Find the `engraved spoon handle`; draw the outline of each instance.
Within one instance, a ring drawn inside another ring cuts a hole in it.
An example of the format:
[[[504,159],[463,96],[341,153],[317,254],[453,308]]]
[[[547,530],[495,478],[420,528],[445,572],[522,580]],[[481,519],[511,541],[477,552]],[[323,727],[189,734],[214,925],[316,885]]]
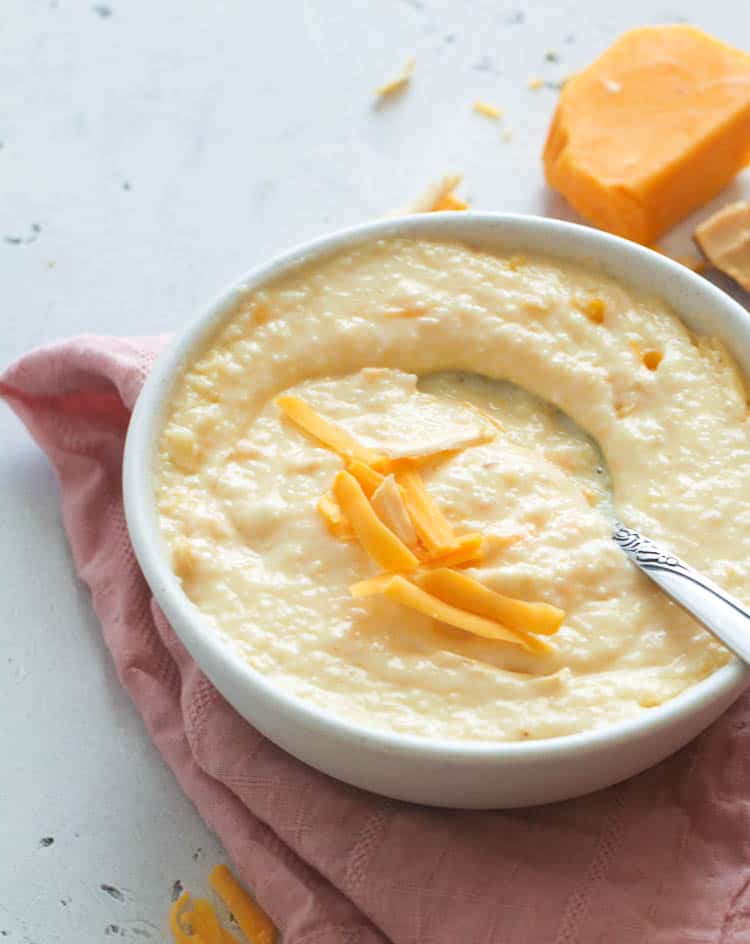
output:
[[[750,610],[739,601],[710,580],[638,532],[617,522],[612,536],[614,540],[634,563],[684,609],[696,618],[737,656],[746,663],[750,664]]]

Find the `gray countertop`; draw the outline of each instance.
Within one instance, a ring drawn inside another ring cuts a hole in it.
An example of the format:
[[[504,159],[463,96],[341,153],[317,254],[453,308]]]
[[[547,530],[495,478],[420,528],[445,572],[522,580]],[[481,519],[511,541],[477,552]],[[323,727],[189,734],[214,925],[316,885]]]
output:
[[[185,2],[174,0],[3,0],[0,34],[0,280],[3,302],[0,362],[4,365],[34,345],[80,332],[144,334],[173,330],[231,278],[287,245],[400,207],[447,170],[464,171],[466,192],[477,208],[568,215],[563,204],[544,188],[539,156],[561,78],[586,64],[624,29],[645,23],[686,20],[750,50],[750,8],[745,0],[604,0],[452,3],[448,0],[304,0]],[[108,939],[165,941],[166,915],[174,882],[205,892],[207,871],[223,854],[161,760],[115,677],[87,596],[74,574],[60,521],[56,484],[43,458],[8,409],[0,411],[0,561],[3,628],[0,805],[0,933],[9,944],[73,944]],[[398,100],[373,109],[373,90],[413,55],[418,59],[413,87]],[[471,112],[478,97],[505,108],[502,125]],[[685,227],[668,242],[674,251],[688,244]],[[730,188],[733,195],[750,190],[746,179]],[[548,84],[533,92],[527,81],[539,77]]]

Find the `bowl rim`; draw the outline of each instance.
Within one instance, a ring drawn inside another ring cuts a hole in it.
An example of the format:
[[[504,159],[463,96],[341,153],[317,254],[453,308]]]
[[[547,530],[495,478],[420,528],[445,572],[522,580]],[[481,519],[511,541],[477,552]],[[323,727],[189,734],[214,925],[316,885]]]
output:
[[[417,236],[424,230],[428,239],[471,243],[471,236],[454,231],[495,224],[530,234],[545,231],[590,247],[592,253],[624,254],[636,267],[669,272],[676,285],[703,296],[707,303],[750,342],[750,320],[746,311],[731,297],[678,262],[638,244],[583,225],[531,215],[468,211],[448,212],[391,217],[350,227],[300,243],[255,266],[216,295],[174,338],[158,358],[139,395],[128,427],[123,464],[123,490],[125,517],[136,557],[148,584],[170,623],[189,650],[209,648],[233,684],[228,687],[247,686],[307,724],[342,740],[395,756],[412,756],[443,761],[485,763],[581,755],[604,747],[631,742],[663,731],[687,716],[692,716],[750,680],[750,668],[734,658],[706,678],[640,716],[572,734],[526,741],[462,740],[421,736],[372,727],[346,720],[269,681],[223,642],[183,591],[168,561],[155,507],[152,483],[154,453],[167,399],[181,370],[218,328],[239,294],[262,284],[286,271],[358,243],[400,235]],[[545,250],[544,254],[565,260],[565,253]],[[445,227],[444,236],[434,232]]]

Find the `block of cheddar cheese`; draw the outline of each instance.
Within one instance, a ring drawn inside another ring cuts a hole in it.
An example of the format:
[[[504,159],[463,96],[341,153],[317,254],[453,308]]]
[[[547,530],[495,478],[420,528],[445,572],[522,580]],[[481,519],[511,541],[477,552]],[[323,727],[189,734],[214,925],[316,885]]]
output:
[[[587,220],[603,229],[649,245],[681,219],[713,197],[750,161],[750,56],[688,25],[639,28],[625,33],[600,58],[565,84],[550,128],[543,155],[547,181]]]

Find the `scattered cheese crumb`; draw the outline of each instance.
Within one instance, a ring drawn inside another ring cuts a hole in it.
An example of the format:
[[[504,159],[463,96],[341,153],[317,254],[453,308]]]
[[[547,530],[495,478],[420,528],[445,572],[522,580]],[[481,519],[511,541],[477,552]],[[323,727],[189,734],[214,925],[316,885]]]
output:
[[[454,192],[462,180],[462,175],[453,175],[446,175],[429,186],[420,197],[410,203],[403,211],[396,211],[397,214],[402,212],[415,213],[434,212],[444,210],[466,210],[469,204],[456,197]]]
[[[502,132],[501,136],[503,141],[508,142],[512,140],[513,136],[513,132],[511,128],[505,128]]]
[[[226,865],[218,865],[209,873],[209,884],[236,920],[245,938],[253,944],[273,944],[276,939],[276,930],[269,917],[249,895]]]
[[[393,79],[377,87],[376,94],[378,98],[384,98],[392,95],[404,89],[410,82],[416,66],[416,59],[412,57],[407,60],[404,66],[401,73]]]
[[[656,371],[663,359],[664,354],[660,351],[655,349],[651,349],[643,352],[642,361],[645,367],[652,372]]]
[[[540,78],[536,77],[531,79],[527,81],[527,87],[531,90],[537,90],[543,87],[544,81]]]
[[[502,110],[484,101],[478,100],[473,104],[474,111],[487,117],[493,119],[499,119],[503,114]]]
[[[592,322],[596,324],[603,324],[605,320],[606,310],[606,306],[603,300],[598,297],[594,297],[587,299],[578,299],[575,304],[581,312]]]
[[[450,194],[445,197],[435,209],[437,211],[447,210],[454,211],[460,211],[468,209],[469,205],[468,203],[452,194]]]

